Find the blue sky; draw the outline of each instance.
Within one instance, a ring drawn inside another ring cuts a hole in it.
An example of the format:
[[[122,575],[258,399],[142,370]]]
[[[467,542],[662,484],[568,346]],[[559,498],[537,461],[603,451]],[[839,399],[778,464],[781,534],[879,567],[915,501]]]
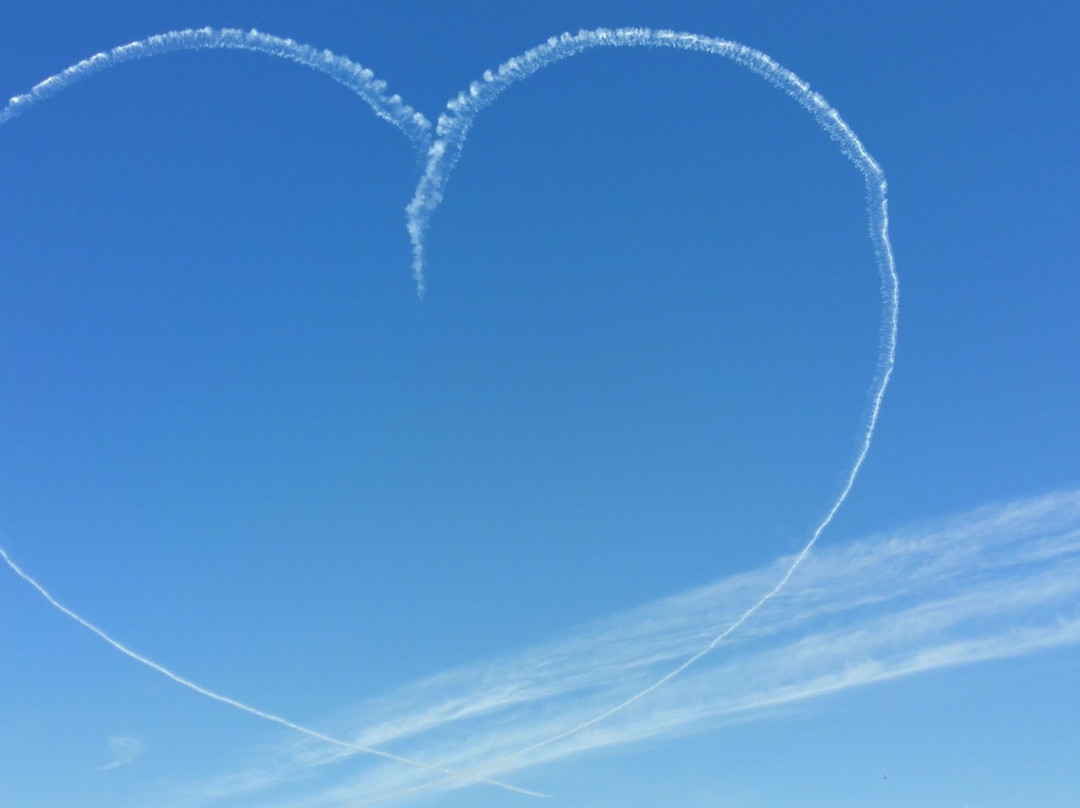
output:
[[[404,211],[424,167],[409,141],[348,90],[304,66],[235,50],[175,53],[118,66],[58,93],[0,127],[0,367],[0,545],[60,601],[126,645],[202,686],[336,738],[553,795],[560,805],[1075,805],[1080,630],[1077,261],[1075,11],[1040,4],[865,4],[814,12],[793,4],[355,4],[188,3],[167,11],[122,2],[100,10],[46,2],[0,15],[0,91],[11,97],[97,51],[180,27],[251,27],[351,57],[430,119],[483,72],[565,30],[638,24],[731,39],[764,51],[829,99],[885,170],[902,300],[897,366],[870,453],[848,500],[788,587],[698,665],[606,723],[512,760],[490,763],[607,710],[695,653],[778,581],[837,496],[853,458],[877,357],[880,300],[860,174],[798,104],[744,69],[711,55],[636,48],[585,52],[513,86],[478,116],[427,235],[426,298],[416,298]],[[0,802],[27,806],[346,806],[438,780],[420,768],[349,753],[199,696],[116,652],[5,569],[0,605]],[[384,804],[526,806],[536,799],[455,780]]]

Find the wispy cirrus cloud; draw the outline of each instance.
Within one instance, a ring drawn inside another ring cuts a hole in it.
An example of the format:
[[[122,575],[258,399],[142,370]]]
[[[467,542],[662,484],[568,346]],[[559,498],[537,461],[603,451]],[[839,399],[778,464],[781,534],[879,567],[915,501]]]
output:
[[[564,740],[521,754],[515,753],[607,709],[692,654],[773,585],[789,559],[591,623],[550,642],[412,683],[351,709],[331,721],[335,733],[360,746],[391,746],[403,754],[487,776],[546,764],[590,750],[714,729],[726,722],[765,717],[781,705],[934,669],[1015,656],[1080,641],[1080,489],[977,509],[823,550],[808,558],[786,588],[709,657],[633,707]],[[463,780],[437,780],[421,772],[388,764],[337,766],[356,755],[306,739],[288,740],[263,764],[185,789],[184,802],[246,804],[248,800],[293,808],[363,804],[370,800],[463,786]],[[305,784],[302,797],[284,795],[300,782]]]
[[[144,745],[140,737],[126,735],[119,735],[108,738],[108,744],[112,758],[109,763],[95,769],[95,771],[101,772],[115,769],[133,762],[143,751]]]

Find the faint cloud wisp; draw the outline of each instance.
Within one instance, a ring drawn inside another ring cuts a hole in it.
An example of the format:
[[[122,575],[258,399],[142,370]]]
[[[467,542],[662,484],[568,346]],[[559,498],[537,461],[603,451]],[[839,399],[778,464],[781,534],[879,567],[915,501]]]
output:
[[[143,752],[144,746],[143,742],[139,737],[124,735],[120,736],[112,736],[107,740],[111,755],[111,762],[95,769],[95,771],[102,772],[118,768],[132,762]]]

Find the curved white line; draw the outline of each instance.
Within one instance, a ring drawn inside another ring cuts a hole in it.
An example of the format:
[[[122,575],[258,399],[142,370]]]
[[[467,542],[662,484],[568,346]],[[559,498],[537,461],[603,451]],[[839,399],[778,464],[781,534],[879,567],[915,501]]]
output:
[[[38,83],[29,92],[13,97],[0,112],[0,125],[6,123],[35,104],[86,78],[125,62],[185,50],[216,49],[233,49],[257,52],[293,61],[320,71],[356,93],[368,103],[376,115],[401,130],[419,150],[427,151],[431,143],[431,123],[423,115],[404,103],[399,95],[386,93],[387,83],[375,77],[372,71],[345,57],[304,44],[256,31],[208,28],[184,29],[150,37],[95,54]]]
[[[735,42],[688,33],[638,28],[621,28],[563,33],[483,74],[482,78],[449,102],[438,123],[426,170],[407,209],[407,223],[413,246],[413,270],[419,294],[424,292],[424,242],[432,214],[442,201],[446,183],[459,158],[476,115],[510,87],[551,64],[596,47],[668,47],[723,56],[752,71],[786,93],[804,107],[862,173],[866,188],[870,233],[881,284],[882,310],[877,369],[870,388],[870,400],[857,441],[857,452],[838,495],[806,543],[776,585],[696,653],[649,686],[607,710],[560,733],[490,761],[477,770],[491,770],[508,761],[578,733],[622,711],[652,693],[707,655],[784,588],[848,497],[869,450],[884,396],[895,364],[899,306],[899,283],[888,232],[887,188],[884,172],[835,109],[803,80],[760,51]],[[360,805],[397,797],[435,784],[430,783],[404,792],[398,792]]]

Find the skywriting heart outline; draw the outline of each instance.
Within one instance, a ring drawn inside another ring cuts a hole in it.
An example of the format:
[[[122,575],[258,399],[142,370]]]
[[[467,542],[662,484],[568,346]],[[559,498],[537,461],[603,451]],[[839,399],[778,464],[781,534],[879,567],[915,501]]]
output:
[[[288,59],[321,71],[360,95],[378,116],[400,129],[427,162],[405,214],[413,254],[412,267],[418,295],[425,293],[424,246],[432,215],[443,199],[446,184],[459,159],[476,115],[508,88],[553,63],[596,47],[666,47],[703,52],[728,58],[782,90],[809,112],[865,177],[870,234],[881,283],[882,309],[877,370],[872,382],[856,454],[835,501],[775,586],[697,652],[647,687],[605,711],[558,734],[503,755],[472,772],[458,771],[340,740],[205,688],[132,650],[61,603],[12,560],[2,546],[0,556],[12,570],[40,593],[51,605],[129,657],[201,695],[327,743],[436,772],[443,778],[359,804],[370,804],[456,779],[484,783],[531,796],[546,796],[486,777],[482,772],[500,769],[509,761],[583,731],[646,697],[704,657],[783,589],[847,499],[867,455],[895,362],[900,290],[888,230],[887,187],[883,171],[835,109],[799,77],[759,51],[734,42],[694,34],[636,28],[596,29],[554,37],[489,71],[450,101],[431,133],[432,123],[394,94],[369,70],[343,56],[256,31],[203,28],[165,33],[99,53],[40,82],[27,93],[13,97],[0,112],[0,126],[41,101],[83,79],[121,63],[175,51],[219,48],[248,50]]]

